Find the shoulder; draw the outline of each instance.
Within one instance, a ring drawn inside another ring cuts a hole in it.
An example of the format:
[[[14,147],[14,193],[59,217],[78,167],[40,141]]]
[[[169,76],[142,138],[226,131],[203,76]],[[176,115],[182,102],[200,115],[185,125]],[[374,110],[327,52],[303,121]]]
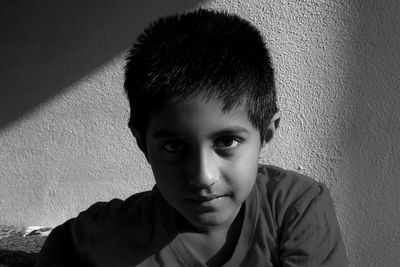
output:
[[[274,166],[260,165],[258,172],[257,182],[257,186],[269,200],[278,201],[282,203],[307,202],[315,198],[325,194],[329,194],[329,192],[325,185],[305,175],[292,171],[287,170]]]
[[[138,215],[143,210],[145,206],[152,205],[152,196],[150,191],[135,194],[125,200],[118,199],[114,199],[108,202],[98,202],[92,205],[86,210],[80,213],[75,219],[75,224],[91,224],[95,223],[109,225],[107,224],[118,222],[121,216],[128,216],[134,214]]]
[[[274,225],[275,236],[280,248],[279,257],[282,262],[291,266],[347,266],[347,260],[339,225],[336,216],[334,205],[328,189],[325,185],[307,176],[291,171],[272,166],[260,166],[257,181],[257,191],[261,193],[259,198],[261,203],[260,204],[263,214],[271,220],[269,225]]]
[[[120,199],[114,199],[108,202],[97,202],[81,213],[77,216],[56,227],[50,234],[45,243],[39,255],[37,266],[52,266],[61,263],[73,265],[73,263],[86,265],[86,259],[97,257],[97,258],[108,253],[116,253],[126,245],[128,241],[126,236],[135,237],[135,240],[129,240],[138,243],[145,243],[151,234],[149,230],[145,230],[151,228],[152,217],[153,205],[151,192],[143,192],[134,195],[124,201]]]
[[[108,202],[98,202],[94,204],[86,210],[82,212],[75,218],[71,224],[71,232],[79,244],[84,244],[94,239],[100,242],[108,242],[114,239],[118,239],[124,236],[129,231],[134,231],[137,229],[143,230],[142,223],[153,221],[147,218],[152,217],[153,206],[154,204],[152,195],[150,191],[133,194],[132,196],[125,200],[118,199],[114,199]]]
[[[256,186],[258,194],[259,205],[263,213],[268,215],[272,221],[276,231],[280,231],[290,224],[295,223],[300,219],[306,218],[305,214],[318,217],[325,216],[328,212],[331,217],[336,217],[333,202],[328,189],[325,185],[305,175],[273,166],[260,166],[257,179]]]

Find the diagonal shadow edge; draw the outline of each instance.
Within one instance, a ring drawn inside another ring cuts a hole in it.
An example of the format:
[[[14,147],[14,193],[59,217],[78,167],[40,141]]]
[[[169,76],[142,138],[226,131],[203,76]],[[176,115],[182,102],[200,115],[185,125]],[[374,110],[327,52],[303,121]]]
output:
[[[137,34],[152,21],[156,18],[165,15],[184,12],[198,7],[207,0],[169,1],[156,0],[150,1],[130,1],[126,0],[116,1],[96,1],[92,0],[76,1],[59,0],[55,1],[4,1],[0,2],[0,128],[0,132],[13,123],[21,119],[43,103],[63,92],[72,84],[112,59],[126,50],[136,38]]]

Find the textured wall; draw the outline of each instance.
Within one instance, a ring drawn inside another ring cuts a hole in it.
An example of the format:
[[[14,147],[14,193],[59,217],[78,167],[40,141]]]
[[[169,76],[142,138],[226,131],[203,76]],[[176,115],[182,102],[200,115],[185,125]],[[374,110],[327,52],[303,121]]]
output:
[[[278,133],[263,161],[303,172],[327,184],[331,189],[352,266],[399,266],[398,252],[400,245],[400,181],[400,45],[400,4],[396,1],[338,1],[288,1],[244,0],[187,1],[134,1],[101,1],[1,1],[0,6],[0,182],[0,224],[35,225],[56,225],[97,201],[115,197],[124,198],[135,192],[150,188],[153,183],[150,170],[127,129],[128,105],[122,92],[123,60],[128,44],[144,26],[155,17],[194,8],[199,5],[238,13],[252,21],[261,29],[270,45],[277,72],[277,83],[282,119]]]

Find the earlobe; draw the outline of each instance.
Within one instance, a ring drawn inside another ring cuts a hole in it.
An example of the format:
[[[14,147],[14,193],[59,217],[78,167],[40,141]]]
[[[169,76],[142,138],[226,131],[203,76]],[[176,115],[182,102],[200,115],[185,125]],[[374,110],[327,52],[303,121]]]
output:
[[[271,120],[270,126],[273,123],[274,130],[276,131],[276,129],[278,129],[280,123],[281,115],[280,111],[276,112]]]
[[[142,142],[140,134],[138,130],[130,123],[128,123],[128,127],[129,127],[133,135],[134,136],[139,147],[140,148],[141,148],[141,144]]]
[[[130,123],[128,123],[128,126],[131,131],[137,142],[139,142],[141,138],[140,139],[140,135],[139,133],[134,126]]]
[[[271,141],[275,134],[276,130],[279,126],[281,115],[279,111],[278,112],[274,114],[274,115],[271,119],[268,127],[265,133],[263,145],[263,147],[266,147],[266,144]]]
[[[144,154],[147,160],[148,160],[146,145],[145,140],[144,141],[139,131],[135,128],[133,126],[131,123],[128,123],[128,127],[129,127],[132,133],[136,140],[137,144],[140,149]]]

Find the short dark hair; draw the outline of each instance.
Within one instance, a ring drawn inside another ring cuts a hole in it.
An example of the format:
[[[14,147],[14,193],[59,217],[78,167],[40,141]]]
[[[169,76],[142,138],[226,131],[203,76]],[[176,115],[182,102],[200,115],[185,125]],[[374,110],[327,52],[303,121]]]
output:
[[[276,100],[274,73],[270,56],[260,31],[249,22],[235,15],[224,12],[201,9],[190,13],[160,18],[154,22],[139,35],[137,41],[129,52],[125,69],[125,81],[124,86],[131,106],[130,125],[140,136],[144,140],[151,112],[160,108],[166,100],[181,101],[194,96],[201,96],[207,99],[215,99],[222,104],[223,111],[227,112],[244,103],[249,119],[255,128],[259,130],[262,142],[271,119],[278,110]]]

